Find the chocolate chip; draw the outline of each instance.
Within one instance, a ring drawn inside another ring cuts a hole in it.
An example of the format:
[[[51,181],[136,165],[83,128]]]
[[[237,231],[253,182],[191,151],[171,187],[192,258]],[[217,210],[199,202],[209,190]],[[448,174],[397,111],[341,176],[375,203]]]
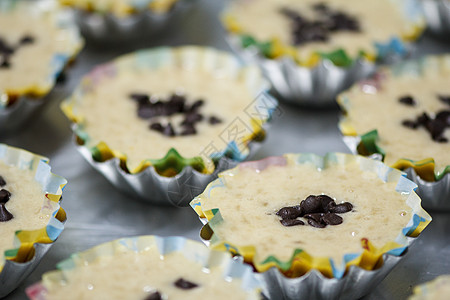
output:
[[[308,219],[312,219],[317,222],[321,222],[321,219],[324,214],[325,213],[315,213],[311,214],[307,214],[303,216]]]
[[[343,222],[343,218],[339,216],[334,213],[326,213],[328,214],[324,214],[321,219],[325,224],[330,225],[338,225],[342,223]]]
[[[186,289],[184,290],[192,289],[198,287],[198,284],[196,284],[192,282],[186,280],[182,278],[180,278],[173,284],[177,287],[181,289]]]
[[[147,296],[144,300],[161,300],[163,299],[161,294],[159,293],[161,292],[156,291],[152,293]]]
[[[325,228],[326,226],[327,225],[321,222],[318,222],[313,219],[308,219],[308,224],[314,227],[319,228]]]
[[[436,140],[440,138],[444,132],[447,126],[446,127],[446,123],[438,119],[434,119],[436,120],[431,121],[426,124],[426,128],[429,132],[431,135],[433,140]]]
[[[409,128],[413,129],[417,129],[418,128],[418,124],[416,122],[409,120],[404,120],[403,122],[402,120],[402,125]]]
[[[0,174],[0,187],[2,187],[6,185],[6,182],[2,176]]]
[[[279,11],[291,20],[292,28],[292,39],[295,46],[314,41],[325,41],[329,40],[330,34],[337,31],[360,31],[360,26],[357,19],[342,12],[337,10],[333,10],[323,3],[318,3],[311,6],[320,15],[318,20],[309,20],[297,12],[287,8],[283,8]]]
[[[413,96],[404,96],[400,98],[399,97],[399,102],[406,105],[410,106],[414,106],[416,105],[416,101],[411,97]]]
[[[330,212],[333,213],[345,213],[351,211],[353,209],[353,205],[352,204],[348,202],[343,202],[345,203],[338,204],[334,207],[330,209]]]
[[[443,143],[447,143],[448,141],[448,139],[444,137],[440,136],[441,137],[437,137],[435,140],[436,142]]]
[[[190,112],[194,112],[204,104],[204,100],[198,99],[200,100],[195,101],[188,110]]]
[[[425,125],[424,126],[431,120],[428,114],[427,113],[423,113],[422,115],[417,118],[417,123],[421,125]]]
[[[302,211],[300,205],[296,205],[298,206],[288,207],[283,207],[275,214],[281,217],[283,219],[294,219],[301,216],[302,215]]]
[[[319,195],[315,197],[320,201],[322,209],[322,212],[328,212],[329,208],[336,205],[334,200],[330,197],[326,195]]]
[[[182,112],[184,111],[186,99],[185,96],[180,95],[176,94],[173,94],[170,98],[168,103],[175,108],[177,112]]]
[[[165,127],[163,131],[163,133],[164,135],[172,137],[176,135],[171,123],[169,122]]]
[[[359,23],[355,18],[348,15],[342,12],[336,12],[331,15],[328,27],[328,30],[333,31],[360,31],[360,28]]]
[[[154,108],[149,104],[145,104],[147,105],[140,105],[138,109],[138,117],[142,118],[143,119],[148,119],[157,116],[157,114]]]
[[[15,49],[14,48],[9,46],[4,40],[0,38],[0,53],[2,53],[6,55],[10,55],[14,53],[15,51]]]
[[[450,96],[438,95],[438,98],[444,103],[450,105]]]
[[[150,98],[147,94],[133,93],[132,92],[129,97],[134,100],[141,105],[150,103]]]
[[[5,68],[9,68],[11,67],[10,62],[9,62],[7,57],[5,56],[3,56],[3,60],[0,64],[0,68],[7,69]]]
[[[429,133],[434,141],[442,143],[448,141],[443,135],[447,127],[450,127],[450,111],[444,111],[439,111],[434,119],[430,117],[427,113],[423,113],[418,117],[416,121],[406,120],[402,122],[403,125],[410,128],[415,129],[421,126],[425,127],[425,128]]]
[[[196,129],[195,128],[192,124],[185,124],[184,127],[183,132],[182,130],[181,135],[185,136],[188,135],[193,135],[197,133]]]
[[[296,219],[284,219],[280,220],[280,222],[283,226],[287,227],[299,225],[305,225],[305,224],[302,220]]]
[[[214,116],[210,116],[208,120],[209,124],[213,125],[217,124],[222,123],[222,120]]]
[[[25,35],[24,38],[23,36],[19,43],[22,45],[25,45],[34,43],[34,37],[33,37],[29,35]]]
[[[322,204],[319,198],[316,197],[318,196],[310,195],[305,200],[301,201],[300,205],[301,209],[304,214],[309,214],[313,213],[322,212]]]
[[[5,189],[1,189],[0,192],[0,203],[4,203],[3,204],[8,202],[11,196],[11,193],[7,190]]]
[[[164,131],[164,127],[161,124],[157,122],[153,123],[148,127],[151,129],[159,132],[163,132]]]
[[[4,203],[0,203],[0,222],[5,222],[10,220],[13,219],[13,215],[7,210]]]
[[[450,111],[441,111],[437,113],[435,119],[439,120],[443,122],[448,126],[450,126]]]
[[[203,115],[202,115],[198,113],[193,112],[186,115],[185,119],[183,120],[182,125],[189,124],[193,124],[195,123],[203,120]]]

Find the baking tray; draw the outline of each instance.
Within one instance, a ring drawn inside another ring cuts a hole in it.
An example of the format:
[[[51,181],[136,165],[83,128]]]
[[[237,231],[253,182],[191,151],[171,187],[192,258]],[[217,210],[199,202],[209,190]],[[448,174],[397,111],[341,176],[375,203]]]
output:
[[[154,40],[142,40],[137,43],[122,44],[114,48],[100,48],[87,45],[73,66],[68,72],[66,82],[56,87],[48,97],[48,102],[40,116],[31,121],[25,129],[15,135],[0,139],[0,141],[49,157],[52,163],[52,171],[63,176],[68,180],[62,205],[67,212],[68,218],[64,232],[36,269],[8,299],[27,299],[23,289],[39,280],[44,272],[54,269],[57,262],[69,257],[72,253],[81,251],[101,243],[122,237],[146,234],[152,234],[164,236],[177,235],[198,240],[201,224],[191,208],[163,207],[149,205],[120,192],[88,164],[77,151],[73,143],[69,122],[63,115],[59,108],[60,101],[68,96],[82,76],[96,64],[105,62],[119,55],[141,48],[165,45],[173,46],[185,44],[208,45],[229,51],[217,16],[224,0],[200,0],[190,13],[188,17],[179,19],[168,28],[167,33]],[[321,155],[331,151],[350,152],[342,141],[337,125],[340,114],[337,107],[326,110],[300,108],[283,104],[276,113],[266,141],[254,158],[258,159],[271,155],[278,155],[289,152],[313,152]],[[412,287],[442,274],[450,272],[450,236],[447,231],[450,226],[450,214],[432,214],[434,219],[409,250],[406,256],[374,291],[363,299],[406,299],[412,292]],[[426,35],[420,41],[415,56],[426,53],[440,53],[450,50],[450,43],[445,44]]]

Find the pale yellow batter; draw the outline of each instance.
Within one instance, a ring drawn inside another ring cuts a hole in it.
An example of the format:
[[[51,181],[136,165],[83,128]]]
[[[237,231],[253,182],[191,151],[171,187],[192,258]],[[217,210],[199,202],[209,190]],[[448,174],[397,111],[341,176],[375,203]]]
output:
[[[449,299],[450,295],[450,275],[442,275],[427,283],[414,288],[414,294],[408,300],[444,300]]]
[[[12,166],[7,165],[0,160],[0,174],[8,184],[0,189],[6,189],[12,194],[10,199],[5,205],[6,209],[13,215],[13,219],[5,222],[0,222],[0,265],[4,264],[4,254],[5,250],[14,249],[18,245],[14,245],[14,236],[16,231],[21,230],[36,230],[46,227],[50,219],[52,214],[57,209],[57,203],[51,201],[46,198],[41,186],[34,178],[34,172],[30,170],[22,170]]]
[[[254,246],[256,250],[255,261],[260,263],[272,254],[282,261],[288,261],[296,249],[302,249],[314,257],[330,257],[339,263],[344,254],[362,252],[361,239],[366,238],[377,247],[381,247],[397,238],[412,216],[412,209],[405,202],[407,195],[401,195],[395,191],[396,183],[385,183],[372,172],[362,171],[358,164],[354,162],[344,166],[333,164],[322,170],[311,164],[281,166],[271,166],[259,172],[249,168],[240,170],[233,176],[224,175],[225,187],[212,189],[209,197],[202,201],[202,211],[218,208],[224,221],[216,225],[210,224],[215,234],[222,240],[238,246]],[[336,203],[349,202],[353,205],[353,211],[339,214],[343,219],[343,224],[318,228],[307,225],[284,227],[275,213],[282,207],[297,205],[308,196],[325,194],[335,199]]]
[[[104,78],[91,92],[85,94],[81,100],[74,106],[73,113],[83,118],[85,126],[83,128],[91,138],[88,143],[88,147],[96,146],[100,141],[105,142],[110,148],[126,155],[128,168],[132,171],[142,160],[163,158],[170,148],[175,148],[183,157],[200,157],[208,159],[210,153],[225,149],[226,145],[237,137],[238,145],[243,145],[242,137],[252,134],[252,129],[248,112],[254,111],[248,109],[254,99],[245,81],[226,73],[211,74],[210,72],[176,66],[170,66],[155,70],[141,69],[135,69],[120,73],[116,78]],[[196,124],[197,134],[193,135],[169,137],[163,135],[159,132],[149,129],[149,124],[154,120],[166,124],[169,120],[174,126],[176,131],[181,132],[179,125],[183,117],[179,114],[169,117],[148,120],[139,118],[137,114],[138,105],[129,96],[133,93],[144,93],[152,96],[161,97],[164,101],[175,92],[186,95],[188,105],[199,99],[206,101],[199,111],[205,117],[213,115],[222,120],[221,124],[210,125],[206,120]]]
[[[173,252],[162,256],[154,246],[141,252],[124,251],[113,256],[104,256],[89,263],[65,272],[66,280],[51,286],[46,285],[48,292],[46,299],[50,300],[55,299],[74,299],[78,300],[87,299],[133,299],[142,300],[157,289],[166,299],[248,299],[258,299],[253,292],[245,292],[241,287],[242,281],[238,279],[230,281],[223,278],[223,270],[219,268],[204,269],[202,265],[187,258],[179,252]],[[184,290],[174,286],[174,282],[180,278],[182,278],[198,285],[198,287],[188,290]]]
[[[269,41],[277,37],[285,45],[293,45],[291,20],[279,12],[283,8],[288,8],[297,12],[309,20],[317,20],[317,12],[312,9],[312,4],[325,3],[333,9],[337,9],[357,18],[361,28],[361,32],[340,31],[331,34],[328,42],[309,42],[296,47],[298,55],[301,61],[308,59],[313,54],[319,52],[331,52],[341,48],[346,50],[349,55],[353,57],[357,56],[361,50],[371,53],[375,52],[374,41],[387,42],[393,37],[411,33],[414,27],[405,17],[397,5],[393,4],[391,0],[364,1],[358,0],[280,0],[240,0],[232,2],[228,15],[233,17],[244,34],[250,34],[260,41]]]
[[[70,57],[81,48],[81,41],[73,36],[75,33],[72,28],[62,27],[58,22],[56,15],[58,12],[54,5],[43,5],[42,1],[15,1],[16,5],[13,11],[5,12],[0,12],[0,37],[10,46],[16,47],[24,36],[29,36],[33,38],[35,42],[18,47],[16,51],[9,58],[10,68],[0,68],[0,92],[6,92],[7,94],[20,95],[24,93],[28,93],[39,96],[46,93],[50,89],[53,84],[53,76],[55,65],[52,61],[57,58],[53,57],[57,54],[65,55]],[[0,101],[7,101],[4,99],[0,99]]]
[[[441,173],[446,166],[450,165],[450,143],[440,143],[433,141],[428,131],[423,127],[413,130],[402,125],[402,120],[414,120],[424,112],[434,117],[437,112],[443,110],[450,110],[450,105],[444,103],[438,99],[437,95],[445,95],[450,96],[450,84],[449,86],[450,71],[445,65],[443,60],[433,59],[430,63],[443,63],[436,66],[443,66],[439,73],[432,68],[421,76],[407,75],[396,77],[390,75],[381,82],[381,88],[374,94],[365,92],[357,87],[341,95],[342,99],[350,99],[345,123],[350,125],[359,136],[375,129],[379,135],[379,140],[377,144],[386,152],[385,161],[389,166],[402,158],[416,160],[420,160],[428,158],[434,158],[436,165],[436,173]],[[417,105],[409,106],[399,103],[398,98],[410,95],[416,100]],[[448,127],[444,133],[445,138],[450,139],[450,131]]]

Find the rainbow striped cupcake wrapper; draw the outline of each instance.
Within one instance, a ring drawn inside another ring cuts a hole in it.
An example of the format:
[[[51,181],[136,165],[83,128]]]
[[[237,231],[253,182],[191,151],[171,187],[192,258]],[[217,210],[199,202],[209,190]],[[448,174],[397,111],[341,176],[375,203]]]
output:
[[[5,261],[1,262],[0,281],[2,284],[0,288],[0,297],[4,297],[16,288],[34,269],[51,246],[59,236],[64,228],[64,223],[66,219],[65,211],[57,204],[46,227],[37,230],[29,231],[17,231],[14,238],[14,242],[15,248],[5,251]],[[0,144],[0,160],[5,163],[16,167],[20,169],[30,169],[35,171],[35,179],[42,187],[46,194],[46,198],[43,203],[45,206],[45,201],[59,203],[63,189],[67,182],[65,179],[52,173],[47,158],[36,155],[21,149],[11,147],[4,144]]]
[[[201,238],[205,240],[211,248],[230,252],[244,257],[244,260],[254,265],[263,284],[263,290],[266,296],[276,299],[282,295],[287,299],[297,299],[300,295],[306,299],[312,297],[320,299],[359,298],[366,294],[384,278],[406,252],[408,247],[432,219],[420,206],[421,201],[415,192],[417,186],[401,172],[389,167],[378,161],[354,155],[338,153],[330,153],[323,157],[313,154],[290,154],[278,157],[270,157],[259,161],[243,163],[237,167],[220,174],[218,179],[210,183],[202,194],[198,196],[191,202],[191,206],[203,220],[205,224],[201,232]],[[214,227],[223,220],[219,209],[215,209],[204,211],[201,203],[210,197],[210,193],[214,188],[223,187],[227,176],[232,176],[238,173],[241,168],[249,168],[257,170],[262,170],[272,165],[283,166],[290,164],[301,164],[312,163],[321,169],[326,168],[328,164],[336,164],[343,165],[356,161],[362,170],[373,172],[385,182],[397,182],[396,192],[408,195],[407,204],[413,209],[413,215],[405,228],[401,231],[396,239],[380,248],[374,246],[366,239],[361,240],[361,252],[344,254],[341,265],[336,264],[331,258],[323,258],[315,257],[301,249],[294,249],[291,259],[287,261],[280,260],[275,256],[268,257],[258,262],[253,259],[256,249],[252,246],[235,245],[223,240],[214,233]],[[288,277],[288,274],[301,274]]]
[[[343,49],[336,49],[328,53],[316,53],[304,61],[299,61],[294,54],[292,47],[281,44],[278,40],[266,41],[259,41],[254,37],[243,32],[231,15],[225,14],[223,22],[229,33],[228,41],[231,47],[246,61],[258,64],[273,87],[273,90],[285,100],[294,104],[317,106],[325,106],[333,104],[338,93],[349,87],[354,83],[373,74],[377,67],[376,62],[392,62],[406,57],[411,51],[412,46],[409,42],[418,38],[424,29],[424,24],[419,4],[416,0],[392,0],[405,14],[414,29],[403,36],[395,36],[387,41],[379,41],[374,43],[375,53],[360,52],[359,57],[352,57]]]
[[[53,57],[50,63],[51,72],[46,80],[38,85],[30,86],[25,86],[19,91],[10,92],[0,90],[0,135],[15,130],[23,124],[31,117],[44,102],[42,98],[50,92],[56,83],[58,77],[68,64],[78,53],[82,49],[84,42],[79,34],[78,29],[73,19],[68,11],[60,8],[55,1],[49,0],[39,0],[29,6],[30,12],[40,15],[51,13],[55,23],[60,28],[65,30],[66,34],[70,41],[70,45],[69,50],[64,53],[56,53]],[[7,13],[14,10],[20,2],[25,2],[22,0],[2,0],[0,4],[0,13]]]
[[[408,158],[403,158],[395,162],[391,167],[405,171],[410,179],[418,185],[418,193],[422,200],[423,206],[431,210],[450,211],[450,170],[450,166],[448,166],[439,174],[435,169],[435,162],[433,158],[426,158],[419,160],[412,160]],[[355,85],[352,89],[358,89],[366,90],[371,93],[376,93],[381,87],[384,80],[388,80],[388,76],[398,77],[404,75],[421,77],[425,70],[434,70],[438,71],[440,67],[450,68],[450,56],[431,56],[414,60],[402,62],[395,65],[388,69],[387,68],[379,70],[370,80],[365,80]],[[383,160],[385,152],[377,143],[380,138],[376,129],[359,136],[356,133],[350,121],[344,115],[340,121],[339,126],[342,133],[344,142],[353,153],[372,157],[379,160]],[[344,111],[350,109],[351,101],[345,94],[338,96],[338,102]]]
[[[104,175],[108,180],[121,190],[155,204],[170,204],[178,206],[187,206],[189,202],[205,188],[208,183],[217,177],[218,172],[233,167],[239,162],[246,159],[259,147],[265,136],[268,124],[277,108],[278,102],[266,92],[268,86],[256,67],[243,68],[236,58],[230,55],[211,48],[188,46],[177,48],[169,48],[165,47],[139,51],[122,57],[108,64],[97,67],[83,79],[81,84],[75,91],[71,97],[63,102],[62,107],[65,114],[75,123],[73,128],[76,138],[78,149],[91,165]],[[113,78],[123,71],[135,68],[146,68],[153,69],[172,64],[186,65],[196,68],[206,68],[212,72],[217,68],[243,78],[255,98],[251,105],[255,107],[256,114],[251,116],[251,124],[247,124],[249,129],[242,141],[230,140],[222,147],[212,145],[205,145],[205,154],[214,162],[214,166],[207,166],[201,156],[189,158],[185,158],[173,148],[162,158],[150,158],[142,162],[139,167],[133,170],[126,170],[126,155],[110,149],[104,142],[89,146],[90,142],[89,136],[84,130],[81,117],[76,114],[76,104],[82,101],[83,95],[93,89],[104,78]]]
[[[237,260],[232,259],[228,253],[211,250],[206,247],[201,243],[190,240],[182,237],[139,236],[119,239],[111,242],[105,243],[80,253],[73,254],[70,258],[57,264],[57,271],[48,272],[43,275],[42,281],[27,288],[26,292],[29,298],[33,300],[45,300],[47,290],[58,286],[60,282],[66,280],[66,273],[70,271],[102,257],[112,256],[116,253],[127,251],[141,252],[152,247],[156,247],[161,255],[166,255],[173,252],[180,252],[188,259],[200,263],[205,269],[218,268],[223,269],[223,278],[228,281],[238,279],[242,281],[242,289],[248,292],[248,300],[256,300],[261,286],[255,277],[250,267]]]
[[[147,37],[154,36],[162,31],[171,23],[178,19],[186,16],[197,0],[146,0],[132,1],[128,4],[122,4],[120,8],[113,12],[107,5],[103,7],[94,4],[89,10],[77,5],[78,0],[58,0],[62,3],[73,8],[76,21],[84,37],[91,42],[104,43],[118,43],[129,40],[140,39],[144,36]]]

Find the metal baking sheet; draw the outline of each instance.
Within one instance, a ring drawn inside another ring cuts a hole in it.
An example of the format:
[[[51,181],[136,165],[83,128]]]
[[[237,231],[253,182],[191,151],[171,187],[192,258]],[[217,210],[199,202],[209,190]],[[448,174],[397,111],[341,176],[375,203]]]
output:
[[[197,0],[198,2],[187,17],[178,19],[167,30],[156,37],[141,40],[137,43],[125,43],[114,46],[91,46],[89,42],[73,66],[68,72],[66,83],[58,85],[47,98],[48,102],[39,116],[29,122],[26,128],[12,136],[0,138],[0,142],[23,148],[49,157],[53,172],[68,179],[62,205],[67,212],[68,218],[64,232],[36,269],[8,299],[27,299],[24,292],[26,287],[40,280],[43,273],[54,269],[56,263],[68,257],[75,252],[81,251],[101,243],[122,237],[146,234],[154,234],[163,236],[177,235],[199,240],[200,222],[192,208],[162,207],[149,205],[120,192],[88,164],[77,151],[72,142],[72,136],[69,123],[60,110],[59,105],[62,99],[68,96],[83,75],[96,64],[105,62],[119,55],[141,48],[164,45],[172,46],[185,44],[210,45],[229,51],[216,15],[224,3],[220,0]],[[339,114],[337,107],[332,107],[326,110],[301,108],[282,104],[279,113],[275,117],[266,142],[255,156],[254,159],[291,152],[313,152],[321,155],[331,151],[350,152],[342,141],[337,125]],[[450,236],[447,231],[450,226],[450,214],[432,213],[434,220],[410,249],[405,257],[376,289],[363,299],[405,299],[411,294],[413,286],[432,279],[441,274],[450,273]],[[415,56],[426,53],[440,53],[450,50],[450,43],[444,44],[427,35],[420,40]]]

